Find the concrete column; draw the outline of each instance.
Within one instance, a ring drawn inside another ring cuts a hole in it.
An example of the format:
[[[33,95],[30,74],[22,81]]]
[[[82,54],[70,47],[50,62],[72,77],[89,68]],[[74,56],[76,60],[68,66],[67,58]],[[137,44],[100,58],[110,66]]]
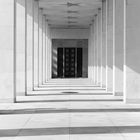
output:
[[[101,44],[102,40],[102,39],[101,35],[102,37],[101,31],[102,33],[102,30],[101,17],[102,19],[101,14],[101,9],[98,9],[98,19],[97,17],[98,23],[98,47],[97,45],[98,49],[98,85],[101,86],[101,58],[102,60],[101,55],[101,48],[102,42]]]
[[[90,28],[89,42],[88,49],[88,77],[92,82],[94,79],[94,74],[93,76],[94,68],[94,57],[93,59],[94,53],[94,46],[93,42],[94,44],[93,38],[94,40],[93,31],[93,25],[91,25]]]
[[[91,61],[91,80],[94,81],[94,27],[92,23],[91,28],[91,50],[90,48],[91,54],[91,59],[90,57]]]
[[[133,0],[135,1],[129,0],[127,0],[124,6],[125,9],[124,10],[126,14],[125,17],[125,23],[124,21],[125,28],[124,32],[125,30],[124,38],[125,36],[124,49],[124,57],[125,61],[124,66],[124,99],[126,103],[140,103],[140,60],[139,62],[140,56],[140,20],[139,16],[140,10],[140,1],[138,0]]]
[[[113,94],[116,95],[123,95],[123,71],[124,55],[123,45],[124,37],[123,35],[124,31],[124,1],[122,0],[115,0],[114,5],[114,45],[113,45],[114,47],[114,51],[113,56],[114,54],[113,71]]]
[[[42,74],[43,72],[42,76],[44,76],[42,78],[44,84],[46,80],[45,76],[46,78],[46,62],[45,64],[46,60],[45,61],[46,57],[45,54],[46,56],[46,17],[44,14],[43,19],[43,47],[42,54],[43,52],[42,56],[43,68]]]
[[[0,46],[1,46],[0,49],[0,91],[1,89],[0,96],[0,102],[13,102],[16,100],[15,93],[15,87],[14,89],[15,83],[15,79],[14,81],[15,75],[15,62],[14,62],[16,55],[15,56],[15,51],[14,36],[14,31],[16,30],[14,23],[14,10],[16,10],[14,6],[14,0],[1,0],[0,3],[0,19],[2,19],[0,23],[0,39],[1,37]]]
[[[93,47],[94,45],[93,52],[94,52],[93,55],[93,59],[94,63],[93,61],[94,65],[94,83],[96,86],[97,74],[97,70],[96,57],[96,20],[94,16],[93,28],[94,32],[93,30]]]
[[[97,85],[98,71],[98,63],[97,56],[98,58],[97,51],[97,14],[94,18],[94,70],[95,68],[94,73],[94,79],[95,85]]]
[[[26,46],[27,50],[26,54],[27,52],[27,59],[26,57],[27,62],[26,60],[27,65],[26,69],[27,75],[26,74],[27,78],[26,76],[27,80],[26,78],[27,89],[25,90],[30,91],[31,91],[33,87],[32,82],[33,71],[32,71],[33,69],[32,68],[33,64],[32,66],[33,58],[33,23],[34,25],[33,18],[33,0],[27,0],[27,5],[26,3],[27,9],[26,16],[27,20],[26,22],[27,26],[25,27],[27,27],[26,32],[26,44],[27,42]]]
[[[49,26],[47,26],[47,80],[48,82],[51,78],[51,52],[52,54],[51,50],[51,46],[50,37],[50,33]]]
[[[95,15],[95,54],[96,60],[95,58],[96,62],[96,79],[95,77],[96,81],[96,85],[98,85],[98,81],[99,71],[99,62],[98,57],[99,59],[99,53],[98,55],[99,49],[98,51],[99,47],[98,49],[99,44],[99,40],[98,36],[99,38],[98,34],[99,36],[98,27],[98,15]]]
[[[49,81],[49,28],[47,22],[46,24],[46,59],[47,57],[46,62],[46,80]]]
[[[107,16],[108,17],[107,26],[107,35],[108,33],[107,38],[107,70],[106,68],[107,72],[107,92],[113,92],[113,0],[109,0],[107,1],[108,5],[108,9],[107,7],[108,11]]]
[[[50,33],[50,28],[49,31],[49,80],[51,80],[52,76],[52,45]]]
[[[92,79],[92,73],[91,66],[92,68],[91,63],[91,26],[90,29],[90,33],[88,43],[88,78],[91,79]]]
[[[37,87],[38,85],[38,53],[39,39],[39,23],[38,25],[39,19],[39,5],[38,1],[34,1],[34,40],[33,38],[34,42],[34,46],[33,53],[34,51],[33,56],[34,54],[33,61],[33,66],[34,64],[33,69],[34,69],[33,71],[34,75],[33,73],[34,77],[33,75],[33,81],[34,87]]]
[[[26,35],[26,21],[25,16],[26,10],[25,6],[26,8],[26,1],[24,0],[16,0],[16,47],[17,45],[16,52],[16,72],[17,70],[16,77],[16,87],[17,95],[25,95],[26,89],[25,91],[26,81],[25,77],[26,67],[26,45],[25,43],[26,39],[25,41]]]
[[[96,79],[95,81],[96,68],[95,63],[96,63],[95,58],[95,32],[94,34],[95,28],[94,29],[95,25],[94,27],[95,22],[93,19],[93,23],[91,27],[91,48],[92,46],[91,51],[92,52],[91,56],[92,70],[92,80],[94,83],[95,85],[96,81],[95,83]]]
[[[43,12],[43,9],[39,9],[39,39],[38,54],[38,78],[39,82],[38,80],[39,85],[42,85],[42,53],[43,41],[42,38],[43,40],[42,31],[42,27],[43,23],[42,25],[43,21],[42,23],[43,19],[43,14],[42,16]]]
[[[46,59],[45,57],[46,63],[46,83],[48,80],[48,28],[47,19],[46,21]]]
[[[106,58],[107,56],[106,51],[107,45],[106,47],[107,41],[107,3],[106,5],[107,1],[105,0],[104,0],[102,4],[102,29],[103,27],[102,32],[102,87],[105,88],[106,88],[106,82],[107,78],[106,71]]]

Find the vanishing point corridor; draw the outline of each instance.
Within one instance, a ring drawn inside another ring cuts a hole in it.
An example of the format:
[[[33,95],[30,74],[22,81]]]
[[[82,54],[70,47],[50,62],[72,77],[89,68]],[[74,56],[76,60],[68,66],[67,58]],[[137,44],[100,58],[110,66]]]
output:
[[[0,140],[140,140],[140,47],[140,0],[0,0]]]

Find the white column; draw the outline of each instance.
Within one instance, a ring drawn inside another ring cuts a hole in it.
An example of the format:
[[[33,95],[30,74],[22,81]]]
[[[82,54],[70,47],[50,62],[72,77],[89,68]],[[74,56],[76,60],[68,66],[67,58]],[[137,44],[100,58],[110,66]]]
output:
[[[25,0],[16,0],[16,47],[17,45],[16,52],[16,60],[17,58],[16,62],[16,66],[17,74],[16,72],[17,77],[16,75],[17,80],[16,84],[17,95],[25,95],[25,88],[26,82],[25,75],[26,57],[25,59],[26,46],[25,41],[26,33],[25,22],[26,24],[25,16],[26,8],[25,10],[26,3],[25,5]]]
[[[98,80],[99,76],[98,78],[99,74],[99,58],[98,60],[99,56],[99,53],[98,55],[99,50],[98,45],[99,47],[99,40],[98,36],[99,38],[98,34],[99,36],[98,27],[98,15],[95,15],[95,44],[96,42],[95,46],[95,50],[96,56],[95,54],[96,58],[96,79],[95,77],[96,81],[96,85],[98,85]]]
[[[46,57],[47,58],[46,61],[47,59],[46,64],[47,76],[46,74],[47,78],[46,76],[47,81],[49,81],[49,28],[47,22],[46,24],[47,26],[46,31],[47,29],[46,33],[47,31],[46,36],[46,43],[47,41],[46,48],[46,52],[47,50]]]
[[[125,24],[125,35],[124,50],[125,48],[124,55],[125,62],[124,67],[124,83],[125,81],[124,88],[124,98],[126,103],[140,103],[140,60],[139,62],[140,56],[140,20],[139,16],[140,10],[140,1],[138,0],[133,0],[135,1],[129,0],[127,0],[124,6],[126,11],[126,19],[124,24]]]
[[[42,85],[42,49],[43,43],[42,38],[43,40],[42,33],[42,27],[43,23],[42,25],[43,21],[42,23],[43,15],[42,16],[43,13],[43,9],[39,9],[39,39],[38,54],[38,78],[39,82],[38,80],[39,85]]]
[[[34,64],[33,69],[34,67],[33,74],[34,72],[33,76],[34,74],[33,78],[33,82],[35,88],[36,87],[38,86],[38,53],[39,39],[39,24],[38,26],[39,18],[39,5],[38,1],[34,1],[34,46],[33,53],[34,51],[33,55],[34,53],[33,62],[33,66]]]
[[[96,59],[96,21],[94,20],[96,20],[94,16],[93,28],[94,32],[93,30],[93,47],[94,45],[93,50],[93,59],[94,63],[93,61],[94,65],[94,84],[96,85],[97,76],[97,72]]]
[[[106,60],[107,56],[106,51],[107,45],[106,47],[107,43],[107,11],[106,13],[107,9],[107,5],[106,2],[107,4],[106,0],[104,2],[103,0],[102,7],[102,29],[103,27],[102,31],[103,29],[102,36],[102,87],[105,88],[106,86],[106,81],[107,77],[106,72]]]
[[[46,83],[48,80],[48,28],[47,19],[46,22]]]
[[[15,79],[14,81],[15,75],[15,63],[14,61],[16,57],[15,52],[16,47],[14,43],[14,30],[15,32],[14,23],[14,10],[16,10],[14,6],[14,0],[1,0],[0,3],[0,19],[2,19],[0,23],[0,39],[1,37],[0,44],[0,82],[0,91],[1,89],[0,96],[0,102],[13,102],[16,100],[15,93]]]
[[[27,81],[27,92],[28,90],[31,91],[33,87],[32,83],[32,79],[33,73],[32,74],[33,70],[32,72],[33,68],[32,70],[33,66],[32,64],[33,60],[33,23],[34,25],[33,18],[33,0],[27,0],[27,5],[26,3],[27,9],[26,15],[27,21],[26,20],[27,24],[26,28],[27,26],[26,33],[26,44],[27,42],[26,46],[27,52],[27,56],[26,60],[27,66],[26,70],[27,74],[26,77],[27,75],[26,83]]]
[[[122,0],[115,0],[114,5],[114,46],[113,44],[114,48],[114,55],[113,53],[114,57],[113,70],[113,77],[114,75],[113,82],[113,94],[116,95],[123,95],[123,70],[124,56],[123,43],[124,39],[123,35],[124,29],[124,1]]]
[[[45,54],[46,56],[46,35],[45,37],[46,33],[46,17],[44,14],[43,19],[43,49],[42,54],[43,52],[42,56],[43,68],[42,74],[43,73],[42,77],[43,75],[42,79],[43,81],[41,82],[45,83],[46,79],[45,76],[46,78],[46,72],[45,74],[46,69],[46,65],[45,61],[47,60],[45,60],[46,58]]]
[[[93,25],[91,25],[90,28],[90,32],[88,46],[88,77],[92,82],[94,79],[94,74],[93,76],[94,68],[94,56],[93,58],[94,54],[94,49],[93,38],[94,40],[93,33]]]
[[[107,10],[108,8],[108,13],[107,18],[108,16],[107,29],[107,92],[113,92],[113,0],[108,0],[107,2],[108,4],[108,6]]]
[[[50,28],[49,31],[49,80],[51,80],[52,76],[52,44],[50,34]]]
[[[91,68],[91,28],[90,26],[90,31],[88,43],[88,78],[91,79],[92,79]]]
[[[101,55],[101,49],[102,45],[101,47],[102,43],[101,44],[102,40],[102,37],[101,39],[102,33],[101,35],[102,30],[101,17],[102,19],[101,14],[101,9],[98,9],[98,19],[97,17],[98,23],[98,47],[97,45],[98,49],[98,85],[101,86],[101,58],[102,60]]]
[[[98,46],[97,41],[97,15],[95,15],[94,20],[94,63],[95,65],[94,70],[95,68],[94,76],[95,82],[94,80],[95,84],[96,86],[97,84],[97,82],[98,78],[97,80],[98,76],[98,62],[97,57],[98,59],[97,50],[97,44]]]

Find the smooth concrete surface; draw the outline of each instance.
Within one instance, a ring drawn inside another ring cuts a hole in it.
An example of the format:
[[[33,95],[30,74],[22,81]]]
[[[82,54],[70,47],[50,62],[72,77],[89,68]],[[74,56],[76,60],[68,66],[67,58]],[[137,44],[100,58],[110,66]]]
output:
[[[95,71],[94,66],[95,66],[94,63],[94,46],[95,48],[94,43],[94,30],[93,23],[90,27],[90,33],[88,41],[88,78],[92,80],[94,80],[94,69]]]
[[[45,83],[46,81],[46,49],[47,51],[46,47],[47,49],[46,38],[46,17],[47,16],[43,15],[43,42],[42,55],[42,63],[43,61],[42,70],[43,68],[42,73],[42,83]]]
[[[34,42],[34,50],[33,48],[34,55],[33,64],[34,66],[33,67],[34,71],[33,69],[34,75],[33,73],[34,77],[33,75],[34,78],[33,80],[34,82],[34,87],[37,87],[38,85],[38,53],[39,39],[39,23],[38,25],[39,21],[39,11],[38,6],[39,8],[38,3],[38,1],[34,1],[34,40],[33,38]]]
[[[54,39],[88,39],[89,37],[89,31],[90,33],[89,29],[60,29],[62,28],[58,29],[57,28],[55,29],[56,28],[51,28],[51,38]]]
[[[42,55],[43,41],[43,10],[41,9],[39,9],[39,40],[38,55],[38,81],[39,85],[42,85],[43,81],[43,80],[42,77],[43,79],[42,73],[43,75],[42,71],[43,70],[42,67],[43,69],[42,65],[43,67],[42,59]]]
[[[126,32],[126,38],[125,50],[124,54],[125,60],[124,79],[125,84],[124,89],[125,95],[124,97],[126,102],[134,102],[140,103],[140,65],[140,60],[139,62],[140,57],[139,53],[140,49],[140,38],[139,40],[140,32],[140,19],[137,17],[139,17],[140,7],[140,1],[136,0],[132,1],[131,0],[127,0],[126,9],[126,24],[125,28]]]
[[[0,1],[0,16],[1,20],[0,25],[0,62],[0,90],[1,88],[0,97],[0,102],[13,102],[15,97],[14,96],[14,82],[13,84],[14,77],[13,73],[14,65],[14,0],[3,0],[5,1]]]
[[[114,57],[113,72],[114,77],[113,82],[113,91],[114,95],[123,95],[123,70],[124,54],[124,49],[123,45],[124,35],[124,29],[123,31],[124,25],[124,2],[121,0],[115,0],[115,14],[114,21],[115,19],[114,23],[115,21],[114,29],[115,33],[114,31],[114,54],[113,52]]]
[[[26,32],[25,27],[25,21],[26,7],[25,9],[26,5],[25,0],[17,0],[16,3],[16,89],[17,95],[25,95],[25,62],[26,64],[25,59],[25,46],[26,48],[25,40],[25,36]]]
[[[113,89],[113,13],[114,15],[113,10],[113,2],[115,1],[111,0],[108,0],[107,3],[107,63],[106,67],[107,73],[106,72],[107,76],[107,91],[109,92],[111,91],[112,93]]]
[[[107,36],[106,31],[107,33],[107,27],[106,29],[107,23],[107,17],[106,19],[107,15],[106,12],[107,8],[106,5],[106,1],[103,1],[102,6],[102,25],[103,23],[102,29],[103,27],[102,32],[102,87],[106,87],[106,55],[107,57],[106,52],[106,48]]]
[[[0,109],[0,139],[3,140],[32,140],[30,139],[39,140],[89,140],[93,139],[98,140],[139,140],[140,136],[140,105],[127,105],[122,102],[122,97],[115,97],[106,93],[98,93],[98,90],[97,90],[89,94],[86,90],[85,93],[64,93],[56,91],[53,93],[44,92],[43,91],[44,95],[39,91],[29,96],[18,97],[18,103],[14,104],[1,104]]]
[[[98,16],[97,20],[98,26],[98,59],[97,57],[98,61],[98,76],[97,80],[98,78],[97,85],[101,85],[102,81],[101,80],[101,71],[102,59],[101,55],[102,57],[101,53],[102,49],[102,13],[101,9],[98,9]]]
[[[27,67],[26,69],[27,71],[27,76],[26,74],[27,78],[27,82],[26,80],[27,84],[26,82],[27,86],[27,91],[31,91],[33,88],[33,46],[34,48],[33,43],[33,23],[34,25],[33,18],[33,5],[34,7],[33,2],[33,0],[28,0],[27,3],[27,14],[26,12],[27,16],[26,14],[27,18],[27,22],[26,20],[27,24],[27,35],[26,37],[27,41],[26,39],[27,43],[26,41],[27,45],[27,53],[26,51],[27,55],[27,61],[26,59],[27,63]]]

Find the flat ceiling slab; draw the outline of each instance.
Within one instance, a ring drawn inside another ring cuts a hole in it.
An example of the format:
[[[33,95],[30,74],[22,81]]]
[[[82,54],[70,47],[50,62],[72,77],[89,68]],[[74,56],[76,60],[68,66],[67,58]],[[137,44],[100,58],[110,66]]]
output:
[[[49,25],[53,28],[89,28],[90,23],[91,24],[94,17],[97,13],[99,8],[101,8],[102,2],[102,0],[39,0],[39,6],[42,10],[43,8],[43,14],[46,15],[46,19],[48,20]]]

